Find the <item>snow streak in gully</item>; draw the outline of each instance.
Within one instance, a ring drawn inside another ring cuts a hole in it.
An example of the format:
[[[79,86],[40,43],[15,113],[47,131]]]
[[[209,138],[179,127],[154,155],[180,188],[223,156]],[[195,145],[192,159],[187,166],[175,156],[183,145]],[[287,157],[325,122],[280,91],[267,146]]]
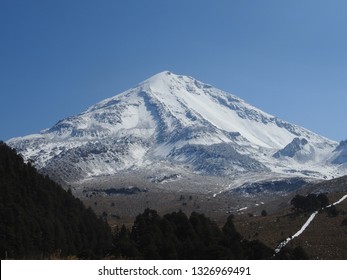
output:
[[[278,245],[278,246],[275,250],[275,254],[278,254],[290,241],[299,236],[304,232],[309,225],[314,219],[315,217],[318,213],[318,211],[313,212],[308,219],[301,228],[300,230],[290,237],[289,237]],[[336,202],[325,207],[320,210],[322,210],[338,204],[345,200],[347,197],[347,195],[346,195]]]

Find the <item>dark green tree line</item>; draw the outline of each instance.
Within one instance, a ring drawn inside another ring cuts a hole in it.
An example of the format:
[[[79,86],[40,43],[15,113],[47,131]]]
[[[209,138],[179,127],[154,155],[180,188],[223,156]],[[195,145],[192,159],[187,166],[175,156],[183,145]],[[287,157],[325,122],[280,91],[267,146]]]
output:
[[[291,200],[291,205],[293,205],[295,209],[301,210],[306,212],[307,211],[315,211],[325,207],[329,205],[329,200],[328,198],[325,194],[321,193],[317,195],[315,194],[308,194],[307,196],[303,196],[298,194]]]
[[[80,200],[74,197],[70,191],[66,192],[62,187],[48,178],[38,174],[36,170],[30,163],[25,164],[22,158],[12,149],[0,141],[0,258],[31,259],[49,258],[53,254],[58,254],[62,257],[73,255],[84,258],[95,258],[102,257],[111,246],[112,236],[109,227],[103,220],[98,218],[91,209],[87,209]]]
[[[258,241],[251,241],[244,240],[240,234],[236,231],[231,216],[221,230],[213,221],[201,214],[192,213],[189,218],[181,211],[167,214],[162,217],[154,210],[146,209],[143,214],[137,216],[131,230],[127,230],[124,226],[116,231],[114,241],[116,249],[115,253],[118,257],[146,259],[270,259],[273,255],[273,250],[267,247]]]

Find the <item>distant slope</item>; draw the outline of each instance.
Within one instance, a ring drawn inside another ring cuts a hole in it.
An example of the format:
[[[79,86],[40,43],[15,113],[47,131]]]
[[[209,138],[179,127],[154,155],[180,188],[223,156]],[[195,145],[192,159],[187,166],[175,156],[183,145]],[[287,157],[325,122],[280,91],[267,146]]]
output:
[[[65,257],[69,255],[77,255],[81,258],[98,258],[104,254],[104,250],[111,245],[111,234],[107,224],[96,216],[90,209],[86,209],[82,202],[74,197],[48,178],[37,173],[36,169],[29,164],[25,164],[20,156],[5,144],[0,141],[0,259],[42,259],[50,258],[54,255],[61,257]]]

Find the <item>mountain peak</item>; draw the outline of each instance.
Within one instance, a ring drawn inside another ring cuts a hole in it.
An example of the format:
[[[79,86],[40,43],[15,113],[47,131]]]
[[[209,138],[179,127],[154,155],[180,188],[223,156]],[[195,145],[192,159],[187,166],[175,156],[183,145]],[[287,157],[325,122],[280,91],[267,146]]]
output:
[[[160,92],[164,93],[168,91],[172,91],[173,89],[180,90],[185,89],[189,91],[189,89],[198,88],[212,88],[212,86],[201,82],[190,76],[184,75],[179,75],[174,73],[170,71],[162,71],[152,76],[139,84],[139,86],[146,86],[154,91]]]
[[[173,74],[169,71],[163,71],[152,76],[141,83],[140,82],[140,86],[146,86],[152,89],[152,90],[161,91],[166,91],[168,86],[173,83],[176,83],[173,81],[177,79],[177,75]]]
[[[160,72],[154,75],[147,79],[143,82],[141,83],[149,83],[154,82],[158,80],[168,80],[172,74],[172,76],[178,76],[169,71],[163,71],[161,72]]]

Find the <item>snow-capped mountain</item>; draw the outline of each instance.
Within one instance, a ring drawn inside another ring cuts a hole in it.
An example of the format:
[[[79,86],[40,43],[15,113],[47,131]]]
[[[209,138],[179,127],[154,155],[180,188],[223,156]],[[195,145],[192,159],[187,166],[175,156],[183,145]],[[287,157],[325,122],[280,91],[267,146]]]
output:
[[[205,175],[233,178],[237,177],[246,180],[255,174],[269,178],[273,174],[277,176],[304,176],[318,178],[326,176],[334,176],[338,159],[332,162],[331,157],[334,150],[338,149],[338,143],[325,138],[299,126],[283,121],[252,106],[236,96],[201,82],[191,77],[178,75],[166,71],[149,78],[135,87],[113,97],[100,102],[78,115],[61,120],[51,128],[36,134],[9,140],[8,144],[13,147],[28,160],[32,161],[41,171],[69,183],[77,182],[91,178],[116,175],[122,172],[143,171],[149,178],[158,175],[165,169],[169,179],[171,174],[177,180],[180,176]]]

